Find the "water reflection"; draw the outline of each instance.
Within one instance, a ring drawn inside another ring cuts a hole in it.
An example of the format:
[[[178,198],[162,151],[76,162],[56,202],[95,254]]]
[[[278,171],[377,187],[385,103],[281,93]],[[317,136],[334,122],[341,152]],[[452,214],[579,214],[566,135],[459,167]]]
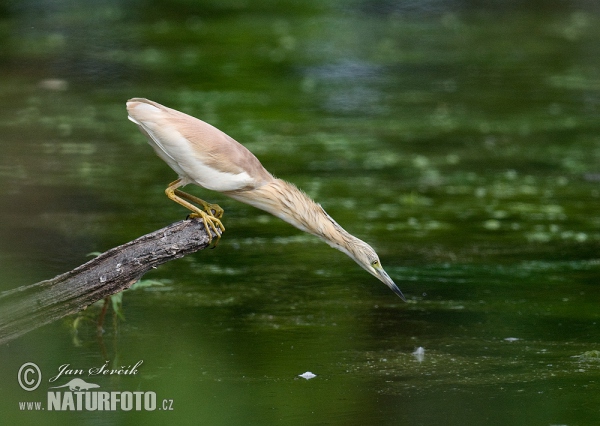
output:
[[[383,113],[382,107],[382,96],[377,87],[377,83],[384,77],[382,67],[376,64],[358,61],[351,61],[347,59],[337,63],[306,69],[304,87],[314,93],[317,87],[319,90],[319,94],[324,97],[321,104],[327,112],[334,114],[361,114],[374,115]]]

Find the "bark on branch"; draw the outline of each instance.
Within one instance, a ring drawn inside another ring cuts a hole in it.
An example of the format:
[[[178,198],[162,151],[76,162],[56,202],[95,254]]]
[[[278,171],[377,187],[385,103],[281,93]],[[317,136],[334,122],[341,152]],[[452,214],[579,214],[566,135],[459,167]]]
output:
[[[106,297],[128,288],[141,278],[147,271],[159,265],[205,248],[209,245],[209,238],[201,219],[188,219],[170,225],[109,250],[79,267],[54,278],[0,293],[0,344],[10,341],[36,328],[77,312]]]

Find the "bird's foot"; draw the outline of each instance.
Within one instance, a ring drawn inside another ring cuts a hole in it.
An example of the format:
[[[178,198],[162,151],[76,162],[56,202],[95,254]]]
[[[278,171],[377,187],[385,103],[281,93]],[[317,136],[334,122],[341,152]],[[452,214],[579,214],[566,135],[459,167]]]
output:
[[[209,215],[217,219],[219,219],[223,216],[224,212],[224,210],[217,204],[212,204],[205,202],[201,203],[203,207],[205,212]]]
[[[214,249],[225,229],[220,219],[223,215],[224,211],[221,207],[216,204],[211,204],[197,197],[179,190],[177,187],[181,180],[177,180],[169,185],[165,191],[166,194],[169,198],[192,211],[188,218],[201,218],[204,224],[206,230],[209,236],[209,242]],[[212,244],[213,238],[213,231],[217,236],[214,245]],[[202,206],[202,209],[197,206],[192,203]]]
[[[182,198],[190,202],[195,203],[202,206],[203,210],[210,216],[220,219],[224,215],[224,210],[218,205],[209,203],[197,197],[177,189],[175,189],[172,194],[168,192],[167,194],[170,198],[183,205],[190,208],[188,204],[184,201],[179,199]],[[196,209],[191,209],[194,211]]]
[[[201,218],[203,222],[209,237],[209,242],[213,249],[217,244],[220,239],[222,234],[225,230],[225,228],[221,221],[216,217],[210,214],[200,210],[199,210],[192,213],[187,217],[192,218]],[[213,243],[213,230],[216,235],[216,239]]]

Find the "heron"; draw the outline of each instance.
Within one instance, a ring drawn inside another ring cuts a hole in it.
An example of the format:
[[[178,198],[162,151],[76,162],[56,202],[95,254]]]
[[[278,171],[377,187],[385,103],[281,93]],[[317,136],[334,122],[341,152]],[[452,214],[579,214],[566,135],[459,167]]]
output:
[[[389,287],[398,296],[406,302],[404,295],[383,268],[379,257],[370,245],[347,232],[318,204],[294,185],[271,175],[248,149],[220,130],[199,119],[144,98],[132,98],[127,103],[128,119],[136,124],[156,153],[178,175],[178,179],[168,185],[165,192],[170,199],[192,211],[191,216],[201,218],[212,244],[213,230],[218,242],[225,229],[220,219],[225,211],[216,204],[212,204],[178,189],[188,184],[195,184],[207,189],[222,193],[236,200],[263,210],[285,221],[303,231],[316,236],[332,247],[346,254],[367,271]]]

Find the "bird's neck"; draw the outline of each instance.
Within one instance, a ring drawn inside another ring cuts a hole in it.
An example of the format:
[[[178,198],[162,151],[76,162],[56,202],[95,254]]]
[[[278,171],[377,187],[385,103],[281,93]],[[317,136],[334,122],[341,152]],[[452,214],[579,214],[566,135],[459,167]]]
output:
[[[271,182],[253,190],[226,193],[230,197],[268,212],[291,224],[301,230],[315,235],[331,246],[349,255],[347,248],[352,244],[343,244],[357,239],[342,228],[334,219],[330,217],[320,205],[315,202],[302,191],[292,184],[280,179],[276,179]]]

